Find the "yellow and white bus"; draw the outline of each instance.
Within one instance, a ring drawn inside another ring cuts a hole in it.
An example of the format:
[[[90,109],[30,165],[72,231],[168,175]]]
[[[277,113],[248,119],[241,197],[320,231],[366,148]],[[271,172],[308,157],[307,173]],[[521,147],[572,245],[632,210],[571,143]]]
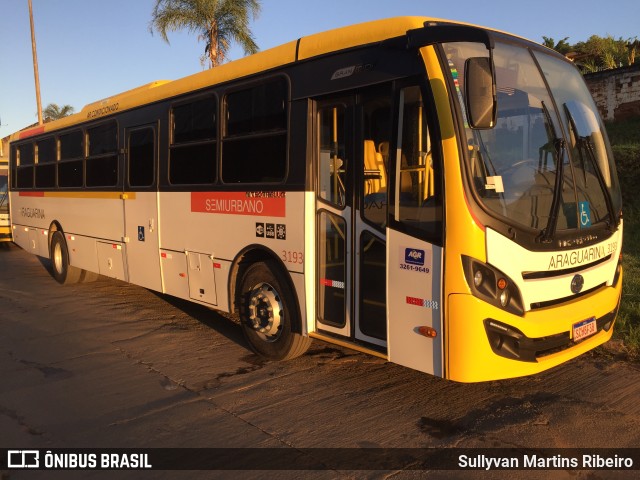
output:
[[[0,159],[0,243],[11,241],[11,233],[9,217],[8,179],[8,162],[4,157]]]
[[[15,243],[52,261],[54,278],[65,284],[98,273],[238,315],[247,341],[257,353],[272,359],[289,359],[305,353],[313,337],[377,355],[396,363],[451,380],[473,382],[533,374],[558,365],[610,339],[621,295],[621,195],[610,147],[595,105],[578,71],[565,58],[533,42],[485,28],[428,18],[402,17],[356,25],[314,35],[175,81],[153,83],[91,104],[73,116],[13,135],[11,145],[11,219]]]

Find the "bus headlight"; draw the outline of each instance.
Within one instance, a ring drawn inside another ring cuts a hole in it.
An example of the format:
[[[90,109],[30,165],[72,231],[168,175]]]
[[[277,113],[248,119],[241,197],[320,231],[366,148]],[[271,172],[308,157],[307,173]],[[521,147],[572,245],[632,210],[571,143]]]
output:
[[[482,283],[483,279],[482,271],[478,269],[474,274],[474,285],[479,288]]]
[[[462,261],[466,279],[469,286],[474,296],[511,313],[522,316],[524,313],[522,298],[518,288],[514,282],[506,275],[497,269],[476,259],[462,255]]]
[[[503,290],[500,294],[500,302],[503,308],[507,306],[509,302],[509,291],[507,290]]]

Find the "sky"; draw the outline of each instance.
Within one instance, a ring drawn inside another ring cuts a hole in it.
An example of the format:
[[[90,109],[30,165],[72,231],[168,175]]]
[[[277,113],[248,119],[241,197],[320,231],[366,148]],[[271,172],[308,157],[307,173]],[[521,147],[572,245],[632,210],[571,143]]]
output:
[[[204,51],[204,42],[198,42],[197,35],[184,32],[169,33],[170,45],[163,41],[159,34],[150,32],[149,25],[155,0],[32,0],[43,108],[50,103],[73,106],[77,112],[88,103],[161,79],[173,80],[201,71],[200,57]],[[360,22],[404,15],[415,15],[462,21],[506,31],[539,42],[545,36],[560,40],[568,36],[570,44],[586,40],[592,35],[628,38],[640,37],[640,0],[634,0],[396,0],[262,0],[262,11],[251,27],[258,45],[264,50],[306,35]],[[27,0],[0,0],[0,138],[36,122],[37,114]],[[244,56],[241,49],[233,48],[230,55],[232,60]]]

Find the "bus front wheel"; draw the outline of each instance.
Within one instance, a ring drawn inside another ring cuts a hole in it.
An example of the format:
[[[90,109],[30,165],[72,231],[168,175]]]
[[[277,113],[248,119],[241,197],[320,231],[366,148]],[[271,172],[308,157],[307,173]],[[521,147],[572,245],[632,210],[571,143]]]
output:
[[[69,264],[69,258],[68,249],[64,235],[59,230],[53,233],[51,243],[50,256],[54,278],[61,284],[68,284],[77,283],[80,279],[82,270]]]
[[[297,307],[292,289],[278,266],[272,261],[256,262],[249,266],[244,273],[240,285],[239,302],[241,323],[244,335],[253,350],[264,357],[273,360],[288,360],[304,354],[311,344],[311,339],[292,331],[292,326],[301,320]]]

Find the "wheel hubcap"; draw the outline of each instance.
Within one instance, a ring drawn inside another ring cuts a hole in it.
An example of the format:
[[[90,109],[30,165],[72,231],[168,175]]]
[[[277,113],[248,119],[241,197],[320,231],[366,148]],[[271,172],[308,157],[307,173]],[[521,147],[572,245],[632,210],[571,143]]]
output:
[[[55,268],[58,273],[62,273],[63,269],[63,259],[62,250],[59,243],[56,243],[54,247],[54,256],[53,254],[54,266]]]
[[[277,291],[270,285],[266,283],[262,283],[253,288],[249,295],[249,315],[250,325],[265,341],[270,342],[276,341],[280,337],[282,326],[284,308]]]

